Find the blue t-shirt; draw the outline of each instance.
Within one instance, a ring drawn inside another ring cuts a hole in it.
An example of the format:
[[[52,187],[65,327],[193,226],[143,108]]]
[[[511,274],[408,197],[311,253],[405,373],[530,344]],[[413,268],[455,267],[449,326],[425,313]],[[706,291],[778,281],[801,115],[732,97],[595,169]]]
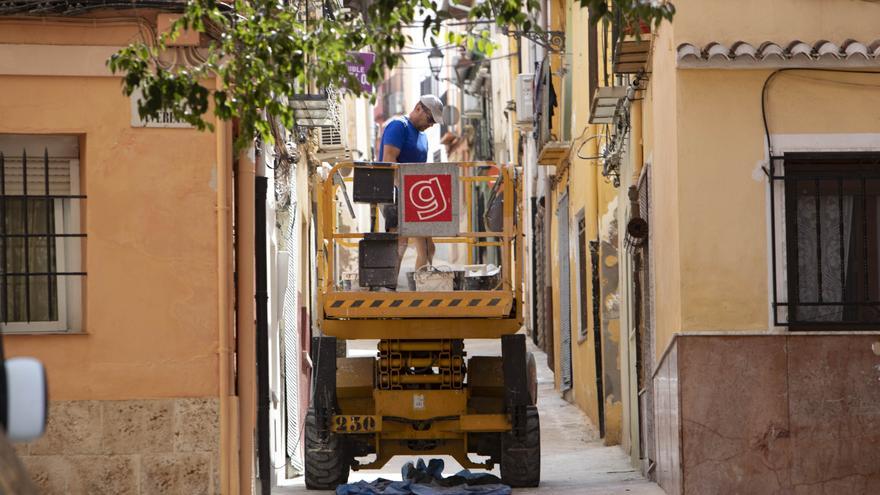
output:
[[[406,116],[393,119],[386,126],[383,134],[379,152],[379,160],[384,162],[384,147],[387,143],[400,149],[397,162],[402,163],[423,163],[427,161],[428,149],[428,144],[426,135],[422,132],[418,131]]]

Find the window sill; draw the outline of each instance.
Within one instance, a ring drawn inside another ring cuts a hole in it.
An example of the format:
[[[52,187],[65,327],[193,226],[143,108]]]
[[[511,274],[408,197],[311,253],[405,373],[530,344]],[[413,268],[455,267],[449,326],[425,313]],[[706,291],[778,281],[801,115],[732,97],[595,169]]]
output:
[[[11,332],[3,331],[2,333],[3,337],[26,336],[42,336],[49,335],[53,336],[64,335],[88,335],[88,331],[17,331]]]

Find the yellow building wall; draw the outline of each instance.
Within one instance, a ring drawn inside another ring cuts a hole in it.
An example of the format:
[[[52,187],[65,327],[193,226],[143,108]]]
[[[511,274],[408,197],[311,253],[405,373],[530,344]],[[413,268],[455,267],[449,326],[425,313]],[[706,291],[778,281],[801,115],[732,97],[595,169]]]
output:
[[[37,134],[72,134],[80,136],[82,191],[85,195],[83,230],[88,236],[84,243],[84,328],[81,334],[39,335],[5,335],[6,354],[35,356],[46,365],[51,400],[122,399],[178,397],[209,397],[218,395],[218,255],[216,202],[217,140],[213,134],[192,129],[148,129],[131,127],[131,101],[122,95],[119,77],[0,76],[0,133]],[[30,42],[122,44],[137,36],[137,29],[125,24],[89,30],[80,26],[44,30],[0,28],[0,42]]]
[[[680,128],[683,135],[692,136],[687,146],[681,146],[679,157],[680,168],[682,304],[682,330],[761,330],[769,327],[770,298],[768,280],[771,263],[768,246],[767,180],[760,168],[766,155],[760,105],[762,87],[770,71],[681,71],[680,87],[689,97],[680,106]],[[771,85],[767,100],[771,134],[847,134],[880,133],[880,124],[874,112],[864,110],[880,106],[880,94],[874,86],[880,77],[799,71],[779,74]],[[712,121],[711,127],[700,123]]]
[[[583,246],[586,253],[585,268],[579,265],[578,216],[583,212],[586,229],[586,243],[600,238],[601,217],[613,218],[618,191],[601,174],[598,161],[594,159],[603,143],[601,136],[604,127],[589,124],[589,112],[591,97],[587,82],[589,77],[588,46],[588,30],[583,28],[589,21],[588,11],[581,8],[578,2],[567,1],[565,6],[572,28],[566,37],[565,78],[572,78],[571,94],[561,91],[565,84],[557,84],[557,90],[561,96],[558,114],[564,117],[563,111],[567,98],[571,107],[570,126],[573,145],[569,163],[555,170],[557,181],[550,200],[552,206],[551,245],[550,253],[553,273],[553,296],[556,386],[560,384],[560,283],[568,283],[571,297],[570,313],[571,329],[572,387],[569,398],[588,415],[594,426],[599,424],[598,400],[603,400],[605,409],[606,444],[620,443],[622,414],[621,405],[619,345],[620,341],[619,320],[606,318],[604,301],[600,301],[604,329],[602,339],[605,395],[611,395],[607,401],[600,397],[597,388],[597,374],[592,309],[592,277],[589,246]],[[569,242],[570,278],[566,282],[559,279],[559,260],[557,203],[566,190],[569,198]],[[617,255],[600,256],[600,275],[604,266],[617,273]],[[586,269],[586,286],[581,296],[578,276],[582,269]],[[602,275],[600,283],[616,285],[617,276],[607,279]],[[553,132],[560,137],[561,128],[556,126]],[[581,313],[586,313],[587,322],[581,322]],[[588,306],[581,311],[581,304]]]
[[[811,44],[819,40],[829,40],[839,44],[849,37],[870,44],[878,35],[877,23],[880,18],[880,4],[857,0],[739,0],[735,1],[719,0],[675,0],[677,11],[673,21],[675,44],[687,42],[701,46],[712,41],[722,41],[728,46],[739,39],[758,45],[764,41],[772,41],[782,45],[797,39]]]
[[[645,160],[650,163],[651,197],[652,203],[649,221],[651,226],[651,258],[654,281],[654,299],[657,352],[658,361],[672,337],[681,327],[681,293],[679,235],[678,138],[679,134],[676,124],[676,110],[679,99],[679,89],[676,83],[674,32],[677,26],[665,22],[657,31],[653,42],[652,63],[652,73],[646,96],[652,107],[650,114],[643,118],[645,151]]]
[[[572,84],[571,105],[571,132],[574,145],[570,160],[571,234],[573,248],[570,254],[572,269],[571,292],[572,296],[572,344],[573,398],[578,407],[587,413],[594,425],[598,423],[598,414],[594,344],[592,328],[592,285],[588,276],[584,299],[580,298],[578,276],[578,244],[577,215],[583,208],[587,242],[596,238],[598,229],[597,213],[597,161],[578,158],[577,150],[585,140],[589,140],[579,154],[586,157],[595,156],[595,139],[591,139],[595,129],[588,123],[590,98],[587,84]],[[574,28],[566,40],[567,51],[571,53],[568,77],[584,81],[588,78],[587,30]],[[575,2],[568,2],[572,26],[584,26],[587,21],[587,12]],[[581,337],[581,329],[585,326],[580,317],[582,304],[586,304],[587,325],[587,337]],[[589,264],[589,246],[586,251]]]
[[[701,47],[712,40],[730,44],[741,39],[756,45],[769,40],[784,46],[795,38],[811,43],[825,38],[839,44],[849,37],[867,43],[877,37],[876,20],[880,18],[880,5],[874,3],[800,0],[726,2],[721,0],[685,0],[675,3],[678,11],[672,25],[664,24],[654,40],[651,81],[644,106],[645,158],[651,162],[652,217],[651,228],[656,318],[657,358],[661,357],[675,333],[682,331],[762,331],[770,328],[770,254],[767,236],[769,219],[767,181],[759,167],[765,164],[766,149],[761,117],[761,88],[772,70],[714,70],[676,69],[675,48],[684,41]],[[767,110],[772,134],[879,133],[880,125],[872,111],[880,101],[876,86],[879,77],[799,71],[779,74],[770,87]],[[722,18],[725,22],[705,22]]]

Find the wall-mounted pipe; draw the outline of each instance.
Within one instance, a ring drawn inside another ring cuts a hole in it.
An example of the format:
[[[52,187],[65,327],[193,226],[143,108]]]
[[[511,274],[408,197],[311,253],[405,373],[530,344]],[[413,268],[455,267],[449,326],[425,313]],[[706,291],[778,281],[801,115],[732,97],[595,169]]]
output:
[[[233,291],[232,234],[232,219],[230,214],[232,177],[232,125],[217,118],[215,122],[216,134],[216,161],[217,273],[218,294],[217,298],[219,393],[220,454],[219,479],[221,493],[233,493],[233,487],[238,487],[238,463],[237,408],[238,404],[235,392],[235,380],[232,363],[234,303]]]
[[[255,166],[254,149],[253,147],[239,152],[235,173],[236,284],[237,379],[239,402],[239,436],[240,440],[239,459],[239,494],[246,495],[254,494],[254,481],[255,447],[254,442],[256,422],[256,352],[255,305],[254,301],[255,289],[255,247],[253,241],[255,237],[254,213],[255,195]]]
[[[256,159],[259,170],[255,179],[254,227],[255,265],[256,337],[257,406],[257,449],[258,473],[262,495],[270,495],[271,487],[271,457],[269,409],[270,405],[269,390],[269,349],[268,298],[268,260],[266,215],[268,179],[262,169],[265,162],[262,154],[258,153]]]

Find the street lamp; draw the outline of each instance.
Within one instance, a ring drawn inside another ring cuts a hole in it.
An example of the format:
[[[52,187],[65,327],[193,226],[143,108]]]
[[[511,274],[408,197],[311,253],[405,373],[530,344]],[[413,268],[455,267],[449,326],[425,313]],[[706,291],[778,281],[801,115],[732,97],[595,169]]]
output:
[[[444,57],[443,53],[438,47],[434,46],[428,56],[429,66],[434,78],[439,80],[439,76],[441,69]]]

